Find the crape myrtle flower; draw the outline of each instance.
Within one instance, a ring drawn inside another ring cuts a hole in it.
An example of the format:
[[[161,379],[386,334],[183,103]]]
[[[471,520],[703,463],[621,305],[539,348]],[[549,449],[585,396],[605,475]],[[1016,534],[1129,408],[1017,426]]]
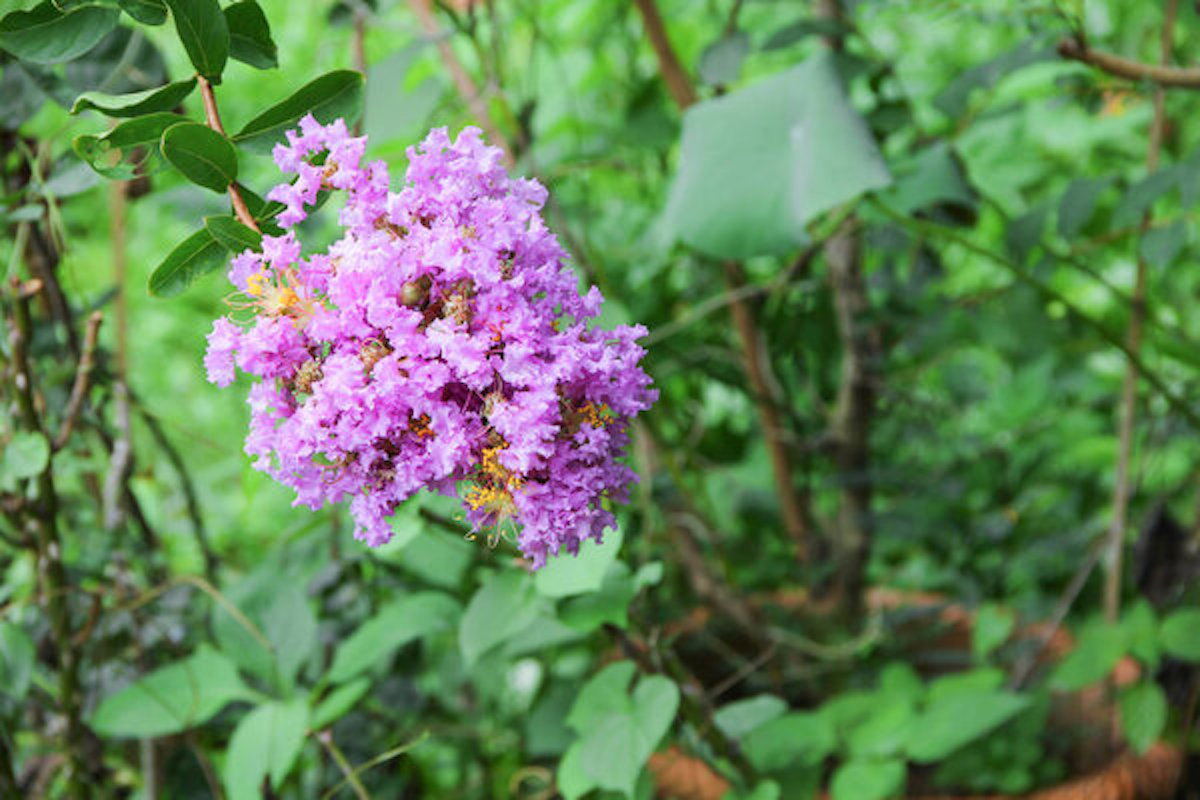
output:
[[[392,537],[389,518],[403,501],[422,489],[460,497],[473,531],[516,529],[518,546],[537,568],[563,548],[572,553],[615,523],[611,506],[626,501],[635,473],[619,460],[628,443],[629,421],[658,397],[641,367],[643,326],[621,326],[608,332],[591,325],[604,299],[594,286],[582,295],[565,253],[540,216],[548,193],[537,181],[507,176],[499,149],[484,144],[478,129],[467,127],[452,141],[445,128],[433,129],[419,147],[409,149],[405,186],[392,192],[384,162],[361,163],[367,140],[350,136],[342,119],[324,127],[309,115],[273,152],[278,167],[297,178],[274,188],[267,197],[285,206],[277,218],[284,235],[263,237],[262,252],[248,250],[233,258],[229,274],[244,323],[218,318],[209,337],[205,365],[210,381],[227,387],[238,369],[256,378],[248,397],[252,415],[245,447],[255,466],[296,491],[295,504],[317,509],[329,502],[349,501],[357,537],[375,547]],[[304,254],[295,229],[324,190],[346,193],[339,219],[344,234],[323,252]]]

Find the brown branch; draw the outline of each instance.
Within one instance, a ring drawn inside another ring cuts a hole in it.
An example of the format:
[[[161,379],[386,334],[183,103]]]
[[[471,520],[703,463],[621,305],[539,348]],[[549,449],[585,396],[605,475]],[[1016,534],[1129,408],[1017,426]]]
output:
[[[196,79],[200,87],[207,123],[210,128],[225,137],[226,133],[222,123],[212,86],[204,76],[197,74]],[[239,188],[236,183],[231,183],[228,188],[231,204],[236,218],[243,224],[261,234],[261,229],[246,205]]]
[[[804,562],[808,557],[808,539],[810,527],[805,505],[793,484],[791,459],[786,441],[786,432],[779,419],[778,384],[771,371],[769,353],[762,340],[752,306],[740,297],[747,283],[741,264],[734,262],[724,262],[723,269],[731,297],[736,298],[729,305],[741,349],[741,355],[756,405],[771,463],[785,530],[794,543],[797,560]],[[646,32],[658,61],[660,73],[679,110],[685,110],[696,101],[697,96],[690,79],[672,47],[654,0],[635,0],[635,4],[642,17]]]
[[[80,413],[90,385],[90,378],[94,363],[94,357],[99,328],[103,318],[101,312],[95,311],[88,319],[82,350],[71,392],[61,425],[53,443],[53,450],[61,450],[67,443]]]
[[[1165,58],[1160,65],[1147,64],[1089,48],[1086,44],[1076,39],[1066,39],[1058,44],[1058,52],[1062,57],[1091,65],[1112,76],[1135,81],[1148,81],[1156,83],[1161,87],[1199,89],[1200,85],[1200,68],[1184,68],[1168,66]]]
[[[471,114],[484,129],[490,142],[502,150],[506,166],[511,168],[515,162],[513,150],[507,138],[494,122],[483,97],[455,54],[449,43],[441,32],[433,12],[431,0],[410,0],[410,6],[429,39],[434,42],[445,67],[449,73],[462,100],[466,103]]]
[[[1115,622],[1119,612],[1122,577],[1123,547],[1127,524],[1128,508],[1131,497],[1130,470],[1139,378],[1139,369],[1135,363],[1129,362],[1123,380],[1118,428],[1119,442],[1113,500],[1113,518],[1107,536],[1106,572],[1104,590],[1104,611],[1107,622]],[[1148,267],[1145,257],[1139,254],[1126,343],[1129,352],[1136,354],[1140,352],[1146,309],[1146,290]],[[1157,170],[1165,126],[1165,88],[1160,84],[1154,94],[1154,112],[1147,151],[1147,173]],[[1160,63],[1165,64],[1170,56],[1170,49],[1177,13],[1178,0],[1168,0],[1166,8],[1160,43]],[[1142,220],[1143,234],[1150,226],[1150,213],[1148,209]]]

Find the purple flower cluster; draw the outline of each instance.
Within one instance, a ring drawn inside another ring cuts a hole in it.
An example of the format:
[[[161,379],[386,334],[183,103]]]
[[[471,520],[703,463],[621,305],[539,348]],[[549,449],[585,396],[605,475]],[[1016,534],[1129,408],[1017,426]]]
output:
[[[432,130],[419,148],[409,148],[406,183],[392,192],[385,163],[361,164],[366,139],[350,137],[342,120],[323,127],[310,116],[273,153],[279,168],[299,176],[268,195],[286,207],[276,218],[286,233],[263,238],[262,252],[248,250],[233,258],[229,278],[239,291],[237,304],[254,312],[247,324],[218,318],[208,339],[205,363],[211,382],[229,386],[237,368],[258,378],[248,393],[252,418],[245,448],[260,469],[297,491],[296,503],[314,508],[349,498],[357,537],[377,546],[392,537],[388,519],[398,505],[422,488],[460,496],[473,529],[515,523],[519,548],[539,567],[562,548],[574,553],[585,538],[597,539],[615,522],[609,504],[627,502],[634,471],[618,461],[628,442],[628,420],[652,404],[657,394],[640,366],[642,326],[603,331],[590,326],[603,300],[596,287],[581,296],[564,252],[539,215],[547,192],[537,181],[508,177],[498,149],[484,145],[476,128],[465,128],[453,142],[444,128]],[[339,220],[345,234],[324,252],[303,254],[295,229],[323,190],[346,193]]]

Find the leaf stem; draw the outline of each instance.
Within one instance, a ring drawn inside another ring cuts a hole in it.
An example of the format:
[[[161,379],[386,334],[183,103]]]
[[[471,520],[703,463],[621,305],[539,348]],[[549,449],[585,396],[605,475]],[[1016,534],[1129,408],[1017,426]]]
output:
[[[203,75],[197,74],[196,78],[200,88],[208,126],[213,130],[223,136],[227,135],[221,120],[212,85]],[[236,183],[231,183],[228,188],[231,204],[236,218],[242,223],[256,232],[261,233],[261,229],[248,208]]]

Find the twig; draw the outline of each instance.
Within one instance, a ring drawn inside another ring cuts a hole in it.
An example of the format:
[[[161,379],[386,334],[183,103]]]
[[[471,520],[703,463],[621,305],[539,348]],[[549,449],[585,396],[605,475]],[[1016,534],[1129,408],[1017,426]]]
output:
[[[346,758],[334,741],[331,732],[327,729],[317,733],[316,738],[328,752],[345,777],[344,783],[349,783],[359,800],[370,800],[370,796]]]
[[[358,776],[362,773],[374,767],[387,762],[405,753],[424,742],[429,735],[429,731],[425,731],[415,739],[378,755],[351,770],[343,755],[334,747],[336,752],[335,761],[340,756],[339,765],[346,776],[342,782],[323,795],[323,800],[327,800],[332,797],[347,783],[361,787]],[[330,736],[327,730],[317,735],[319,737],[323,735]],[[331,736],[328,745],[333,745]],[[360,798],[366,796],[363,788],[364,794]]]
[[[1106,620],[1114,624],[1119,612],[1122,577],[1123,548],[1131,492],[1129,475],[1134,433],[1139,373],[1137,365],[1130,361],[1126,366],[1122,389],[1118,427],[1119,443],[1113,501],[1113,520],[1107,536],[1106,573],[1104,588],[1104,609]],[[1141,347],[1146,301],[1146,289],[1148,266],[1145,257],[1139,254],[1127,336],[1127,349],[1137,354]],[[1147,172],[1152,173],[1157,169],[1165,125],[1165,90],[1160,84],[1154,94],[1154,112],[1147,152]],[[1160,62],[1165,64],[1169,58],[1178,5],[1177,0],[1168,0],[1161,36]],[[1149,208],[1143,217],[1142,233],[1148,229],[1151,213]]]
[[[111,532],[122,522],[122,489],[126,484],[131,468],[131,440],[128,391],[128,327],[126,235],[125,209],[127,185],[122,181],[114,181],[109,186],[110,236],[112,250],[115,296],[116,379],[113,388],[117,434],[112,448],[109,467],[104,486],[102,506],[105,526]]]
[[[810,527],[806,507],[794,485],[791,458],[777,409],[780,405],[778,383],[772,372],[768,349],[764,345],[752,308],[746,300],[734,300],[729,305],[741,349],[742,360],[756,405],[772,468],[784,529],[793,542],[797,560],[803,563],[809,556],[808,540]],[[654,0],[635,0],[635,4],[642,17],[646,32],[658,60],[660,73],[672,97],[682,112],[696,101],[697,95],[671,44]],[[731,295],[736,295],[747,283],[740,263],[726,260],[723,269]]]
[[[88,319],[82,350],[71,392],[61,425],[53,443],[54,450],[61,450],[68,441],[77,420],[90,385],[90,378],[94,363],[94,357],[99,328],[103,318],[101,312],[95,311]]]
[[[1200,89],[1200,68],[1183,68],[1168,66],[1165,58],[1160,65],[1147,64],[1089,48],[1084,42],[1074,38],[1064,40],[1058,44],[1058,53],[1065,58],[1088,64],[1095,67],[1112,76],[1137,81],[1148,81],[1156,83],[1159,87]]]
[[[410,0],[410,6],[429,39],[435,43],[441,58],[454,83],[459,94],[478,123],[482,125],[491,143],[502,150],[506,166],[511,167],[515,162],[513,150],[507,138],[494,123],[483,97],[455,54],[448,41],[441,34],[430,0]]]
[[[204,76],[197,74],[196,79],[200,88],[208,126],[222,136],[226,135],[220,116],[212,86]],[[236,183],[231,183],[228,187],[228,192],[236,218],[243,224],[255,231],[261,233],[261,229],[246,205],[239,188]]]

